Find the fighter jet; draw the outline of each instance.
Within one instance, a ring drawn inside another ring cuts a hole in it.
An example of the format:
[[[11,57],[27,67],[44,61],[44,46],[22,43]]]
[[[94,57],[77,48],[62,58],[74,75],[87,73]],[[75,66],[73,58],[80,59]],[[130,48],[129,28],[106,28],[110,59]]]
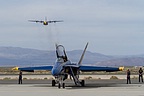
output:
[[[22,67],[20,68],[16,67],[12,69],[15,70],[30,72],[34,72],[36,70],[50,70],[52,75],[55,77],[55,80],[52,80],[52,86],[56,86],[54,85],[58,84],[58,88],[62,88],[61,87],[65,88],[65,83],[64,81],[68,78],[68,74],[72,78],[76,86],[85,86],[85,82],[84,80],[80,81],[79,78],[80,73],[81,71],[83,72],[100,71],[112,72],[117,71],[122,71],[123,69],[123,67],[102,67],[98,66],[84,65],[81,64],[88,45],[88,43],[87,43],[84,49],[80,59],[78,63],[73,63],[69,60],[64,47],[63,45],[56,45],[56,54],[57,58],[54,65],[43,66],[31,67]]]
[[[48,25],[50,23],[63,22],[63,20],[52,20],[48,21],[46,17],[45,20],[41,21],[37,20],[27,20],[30,22],[42,23],[44,25]]]

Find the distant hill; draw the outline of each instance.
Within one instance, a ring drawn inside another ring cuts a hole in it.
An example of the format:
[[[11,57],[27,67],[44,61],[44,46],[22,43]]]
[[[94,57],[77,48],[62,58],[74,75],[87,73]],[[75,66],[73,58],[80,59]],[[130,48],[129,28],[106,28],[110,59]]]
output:
[[[54,60],[55,56],[55,52],[53,51],[47,51],[32,49],[25,48],[15,47],[0,47],[0,65],[3,66],[21,66],[36,65],[41,65],[50,64],[54,63],[51,61]]]
[[[125,58],[120,58],[108,60],[100,62],[98,62],[94,65],[100,66],[102,65],[103,66],[144,66],[144,58],[142,57],[129,57]]]
[[[0,47],[0,66],[29,66],[46,65],[53,65],[55,61],[56,58],[55,51],[50,51],[40,50],[24,48],[16,47]],[[84,58],[82,62],[84,64],[89,64],[101,66],[143,66],[144,64],[144,55],[134,56],[127,56],[129,57],[124,56],[118,57],[120,56],[110,56],[98,53],[93,53],[89,51],[87,51]],[[74,50],[72,51],[67,51],[68,58],[73,62],[78,62],[82,53],[83,50]]]

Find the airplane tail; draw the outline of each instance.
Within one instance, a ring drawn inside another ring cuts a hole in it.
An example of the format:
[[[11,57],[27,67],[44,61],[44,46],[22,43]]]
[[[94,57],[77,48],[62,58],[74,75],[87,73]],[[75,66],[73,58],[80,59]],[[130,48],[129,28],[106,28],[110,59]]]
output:
[[[45,17],[45,21],[47,21],[47,17]]]
[[[85,54],[86,50],[88,46],[88,41],[87,43],[82,54],[80,59],[78,63],[80,65],[82,61]]]

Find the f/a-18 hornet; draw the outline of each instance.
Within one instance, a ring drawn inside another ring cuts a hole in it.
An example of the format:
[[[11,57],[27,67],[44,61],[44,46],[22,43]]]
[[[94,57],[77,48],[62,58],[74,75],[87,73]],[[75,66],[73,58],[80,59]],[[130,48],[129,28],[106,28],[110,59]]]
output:
[[[122,71],[123,69],[123,67],[103,67],[83,65],[81,64],[85,53],[88,45],[88,43],[87,43],[82,54],[80,59],[78,63],[73,63],[68,59],[65,49],[63,45],[56,45],[56,54],[57,58],[54,65],[52,66],[47,65],[49,66],[30,67],[29,67],[17,68],[19,67],[14,68],[14,69],[22,71],[33,72],[35,71],[33,70],[50,70],[52,75],[55,77],[55,80],[52,80],[52,86],[56,86],[54,85],[58,84],[58,88],[62,88],[61,87],[65,88],[65,83],[64,81],[68,78],[68,74],[72,78],[76,86],[85,86],[85,82],[86,81],[82,80],[80,82],[79,77],[81,71],[83,72],[100,71],[112,72],[117,71]]]

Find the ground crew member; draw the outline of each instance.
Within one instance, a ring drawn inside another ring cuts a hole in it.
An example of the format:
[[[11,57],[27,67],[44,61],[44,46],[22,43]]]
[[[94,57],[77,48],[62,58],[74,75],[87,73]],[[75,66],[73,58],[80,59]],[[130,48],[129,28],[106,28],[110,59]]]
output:
[[[141,67],[139,70],[139,83],[140,81],[140,77],[142,82],[143,82],[143,71]]]
[[[19,84],[22,84],[22,71],[20,71],[19,76]]]
[[[131,84],[130,74],[131,75],[129,68],[127,71],[127,85],[128,83]]]

